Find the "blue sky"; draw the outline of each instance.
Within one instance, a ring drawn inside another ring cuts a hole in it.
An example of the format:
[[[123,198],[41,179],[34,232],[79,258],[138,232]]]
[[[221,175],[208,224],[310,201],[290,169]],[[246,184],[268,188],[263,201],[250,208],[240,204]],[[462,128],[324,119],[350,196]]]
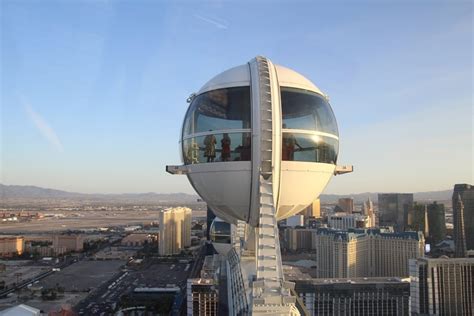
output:
[[[243,2],[221,1],[197,2],[105,1],[1,1],[1,182],[5,184],[28,184],[81,192],[193,192],[185,177],[166,175],[165,164],[179,164],[178,140],[188,94],[198,90],[211,77],[228,68],[245,63],[257,55],[265,55],[273,61],[302,73],[329,95],[338,121],[341,139],[339,164],[353,164],[356,171],[352,174],[334,178],[325,192],[345,194],[372,191],[390,191],[411,192],[447,189],[460,182],[473,183],[473,4],[469,1],[411,1]]]

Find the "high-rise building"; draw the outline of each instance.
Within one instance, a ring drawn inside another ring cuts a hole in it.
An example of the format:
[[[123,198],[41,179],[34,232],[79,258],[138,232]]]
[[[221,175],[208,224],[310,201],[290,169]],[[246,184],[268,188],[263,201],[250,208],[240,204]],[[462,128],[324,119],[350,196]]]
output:
[[[191,209],[184,207],[177,207],[175,208],[171,208],[160,211],[159,216],[159,255],[168,255],[179,254],[181,250],[191,245]]]
[[[446,228],[445,211],[444,204],[439,204],[435,201],[434,203],[428,205],[428,216],[429,228],[430,228],[429,232],[430,242],[434,244],[438,243],[444,239],[446,235]]]
[[[321,217],[320,200],[321,199],[318,199],[314,200],[312,204],[311,204],[300,213],[302,215],[305,217],[305,220],[312,217],[315,218],[319,218]]]
[[[408,260],[424,256],[424,238],[422,232],[406,232],[396,233],[381,229],[349,229],[348,231],[320,228],[314,233],[314,248],[316,249],[317,267],[316,273],[319,278],[341,278],[364,277],[408,277]]]
[[[464,238],[467,250],[474,250],[474,186],[467,184],[456,184],[454,187],[452,202],[453,212],[453,216],[455,243],[457,238],[461,238],[462,234],[461,230],[458,224],[463,223],[464,227]],[[460,211],[458,207],[461,204],[458,204],[459,196],[461,200],[464,207],[463,210],[463,215],[459,215]]]
[[[410,260],[410,275],[411,281],[410,294],[411,298],[410,305],[411,315],[474,315],[474,258],[420,258],[415,260]]]
[[[464,210],[464,205],[461,197],[458,192],[457,198],[453,198],[453,206],[454,228],[454,233],[455,253],[455,257],[460,258],[466,257],[467,255],[466,237],[464,219],[465,221]]]
[[[24,251],[25,244],[24,239],[24,237],[20,236],[1,236],[0,239],[0,257],[8,257],[16,255],[21,255]]]
[[[421,204],[415,202],[411,211],[409,214],[408,221],[406,229],[417,231],[422,231],[426,239],[429,235],[429,231],[428,210],[427,205]]]
[[[188,279],[187,284],[187,315],[190,316],[218,316],[218,307],[219,297],[217,287],[215,280],[211,279]]]
[[[393,226],[395,230],[399,232],[403,231],[407,228],[409,220],[408,218],[413,208],[413,194],[407,193],[382,193],[378,195],[379,221],[379,226]]]
[[[344,212],[345,212],[350,214],[354,212],[354,200],[351,198],[339,198],[338,203],[339,208]]]

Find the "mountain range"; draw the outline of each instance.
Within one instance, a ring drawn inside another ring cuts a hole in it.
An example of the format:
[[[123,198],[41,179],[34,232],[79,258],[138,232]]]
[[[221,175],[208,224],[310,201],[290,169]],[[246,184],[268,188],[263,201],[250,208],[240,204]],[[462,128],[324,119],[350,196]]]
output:
[[[103,194],[89,194],[70,192],[34,186],[6,185],[0,183],[0,195],[1,199],[38,199],[61,200],[81,200],[79,199],[92,200],[123,201],[162,202],[195,202],[200,198],[196,195],[183,193],[166,193],[168,194],[150,192],[146,193]],[[372,192],[342,195],[334,194],[322,194],[320,198],[323,203],[336,202],[339,198],[346,197],[352,197],[355,203],[360,203],[367,200],[369,196],[372,201],[377,201],[377,193]],[[417,192],[414,195],[414,201],[444,201],[451,200],[453,190],[443,190],[441,191]]]

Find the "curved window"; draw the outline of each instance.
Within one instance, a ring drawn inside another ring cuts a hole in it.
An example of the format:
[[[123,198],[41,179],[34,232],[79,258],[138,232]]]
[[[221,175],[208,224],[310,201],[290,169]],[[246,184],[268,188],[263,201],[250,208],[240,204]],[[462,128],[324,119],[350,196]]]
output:
[[[186,165],[193,164],[211,162],[240,161],[251,161],[251,133],[223,133],[221,134],[212,134],[186,138],[183,141],[183,160]]]
[[[250,90],[250,86],[244,87],[236,87],[213,90],[196,96],[192,102],[186,115],[185,122],[183,128],[183,136],[185,136],[203,132],[228,129],[251,129]]]
[[[285,131],[281,134],[283,135],[282,144],[282,161],[300,161],[336,164],[338,152],[338,140],[334,138],[319,135],[307,134],[301,134],[286,132]]]
[[[305,90],[285,87],[281,87],[281,101],[283,121],[283,129],[295,129],[317,131],[338,135],[336,120],[329,104],[325,98],[316,93]]]
[[[210,229],[210,238],[212,242],[223,243],[231,243],[231,231],[230,224],[226,222],[217,221],[213,221],[213,222]]]

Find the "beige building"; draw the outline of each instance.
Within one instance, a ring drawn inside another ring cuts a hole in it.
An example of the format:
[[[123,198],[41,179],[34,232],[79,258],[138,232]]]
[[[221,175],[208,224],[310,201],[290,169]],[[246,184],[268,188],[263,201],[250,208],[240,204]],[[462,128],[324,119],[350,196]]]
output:
[[[192,217],[190,208],[182,207],[176,207],[163,210],[159,213],[159,255],[168,255],[179,254],[182,249],[191,246],[191,225]]]
[[[474,315],[474,258],[421,258],[416,260],[410,260],[410,277],[411,281],[410,292],[410,309],[412,315]]]
[[[62,235],[58,234],[52,236],[52,241],[54,253],[61,254],[67,252],[79,252],[83,250],[84,238],[80,235]]]
[[[411,232],[395,233],[380,229],[349,229],[349,231],[341,231],[323,228],[317,230],[313,237],[317,258],[317,274],[319,278],[341,278],[364,277],[407,277],[409,273],[408,265],[409,259],[418,258],[424,256],[424,238],[422,232]]]
[[[20,236],[3,236],[1,237],[0,238],[0,257],[10,257],[16,255],[21,255],[24,251],[24,237]]]
[[[313,201],[313,203],[303,210],[303,211],[299,214],[304,215],[305,219],[312,217],[316,218],[320,218],[321,216],[320,199],[317,199]]]

